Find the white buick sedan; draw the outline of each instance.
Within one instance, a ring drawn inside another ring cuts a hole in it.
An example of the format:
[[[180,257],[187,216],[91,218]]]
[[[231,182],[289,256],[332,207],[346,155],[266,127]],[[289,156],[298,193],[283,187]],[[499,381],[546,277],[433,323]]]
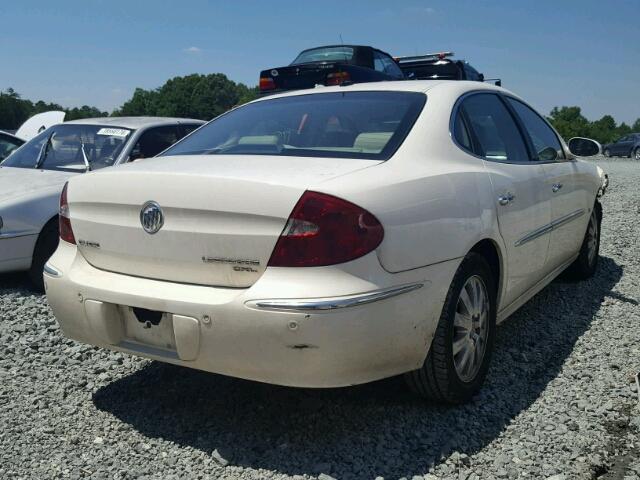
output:
[[[488,369],[497,325],[568,267],[581,279],[593,274],[597,266],[602,211],[598,199],[606,187],[604,173],[593,164],[577,160],[553,128],[520,98],[501,88],[475,82],[447,81],[400,81],[314,89],[265,98],[227,112],[173,146],[157,158],[70,179],[60,199],[60,246],[44,269],[49,302],[65,334],[80,341],[165,362],[275,384],[304,387],[328,387],[352,385],[404,373],[410,386],[423,396],[454,403],[466,401],[480,388]],[[588,140],[578,140],[580,153],[597,153],[599,147]]]

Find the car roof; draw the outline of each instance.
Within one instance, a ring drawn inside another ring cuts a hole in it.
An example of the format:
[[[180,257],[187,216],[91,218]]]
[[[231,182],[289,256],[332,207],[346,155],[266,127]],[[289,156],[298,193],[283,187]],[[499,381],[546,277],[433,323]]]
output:
[[[308,48],[301,51],[300,53],[313,50],[325,48],[350,47],[348,48],[372,48],[374,47],[364,45],[342,44],[334,44],[332,45],[325,45]]]
[[[313,94],[353,92],[354,91],[384,91],[415,92],[426,93],[436,88],[441,91],[446,90],[454,91],[458,92],[463,91],[475,91],[480,90],[497,91],[517,96],[506,89],[490,84],[476,81],[458,80],[401,80],[397,81],[388,81],[357,83],[346,86],[318,87],[310,89],[288,91],[278,94],[261,97],[253,102],[265,101],[270,99]]]
[[[205,122],[201,120],[185,118],[163,117],[137,116],[139,117],[107,117],[80,119],[64,122],[66,124],[101,125],[134,129],[153,126],[157,126],[188,123],[204,124]]]

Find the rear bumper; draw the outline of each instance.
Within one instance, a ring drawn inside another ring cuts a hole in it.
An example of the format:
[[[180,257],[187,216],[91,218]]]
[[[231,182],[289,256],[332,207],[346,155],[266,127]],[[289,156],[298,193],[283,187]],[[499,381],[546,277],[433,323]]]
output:
[[[402,274],[388,274],[382,270],[374,253],[342,266],[307,269],[269,268],[252,287],[245,289],[199,286],[144,279],[98,270],[87,263],[74,246],[61,242],[61,246],[48,263],[45,278],[48,300],[64,333],[78,341],[184,366],[257,381],[298,387],[336,387],[367,382],[418,368],[423,362],[442,308],[442,301],[459,261],[452,261]],[[133,312],[133,307],[164,312],[159,328],[152,325],[146,331]]]

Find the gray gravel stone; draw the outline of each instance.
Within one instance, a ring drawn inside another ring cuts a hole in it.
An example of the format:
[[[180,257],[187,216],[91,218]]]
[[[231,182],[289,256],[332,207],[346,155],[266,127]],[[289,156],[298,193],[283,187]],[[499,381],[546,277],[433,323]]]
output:
[[[634,384],[628,379],[640,369],[640,163],[626,160],[597,160],[610,175],[611,187],[603,200],[604,218],[600,266],[594,278],[578,284],[559,278],[498,328],[494,357],[485,387],[470,404],[456,407],[428,404],[410,395],[397,378],[346,389],[318,390],[290,389],[244,381],[166,365],[76,343],[62,336],[43,296],[31,293],[23,275],[0,275],[0,479],[56,478],[286,479],[453,479],[542,478],[563,479],[640,478],[640,413]]]

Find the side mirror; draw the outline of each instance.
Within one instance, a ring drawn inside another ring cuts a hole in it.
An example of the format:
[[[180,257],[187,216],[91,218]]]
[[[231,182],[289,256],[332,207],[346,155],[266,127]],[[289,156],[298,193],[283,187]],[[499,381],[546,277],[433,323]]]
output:
[[[600,144],[596,141],[591,139],[580,137],[573,137],[568,141],[568,145],[569,149],[572,154],[577,156],[586,157],[598,155],[602,153],[602,148]]]
[[[558,151],[554,148],[550,146],[549,146],[538,152],[538,158],[542,161],[555,161],[558,157]]]

